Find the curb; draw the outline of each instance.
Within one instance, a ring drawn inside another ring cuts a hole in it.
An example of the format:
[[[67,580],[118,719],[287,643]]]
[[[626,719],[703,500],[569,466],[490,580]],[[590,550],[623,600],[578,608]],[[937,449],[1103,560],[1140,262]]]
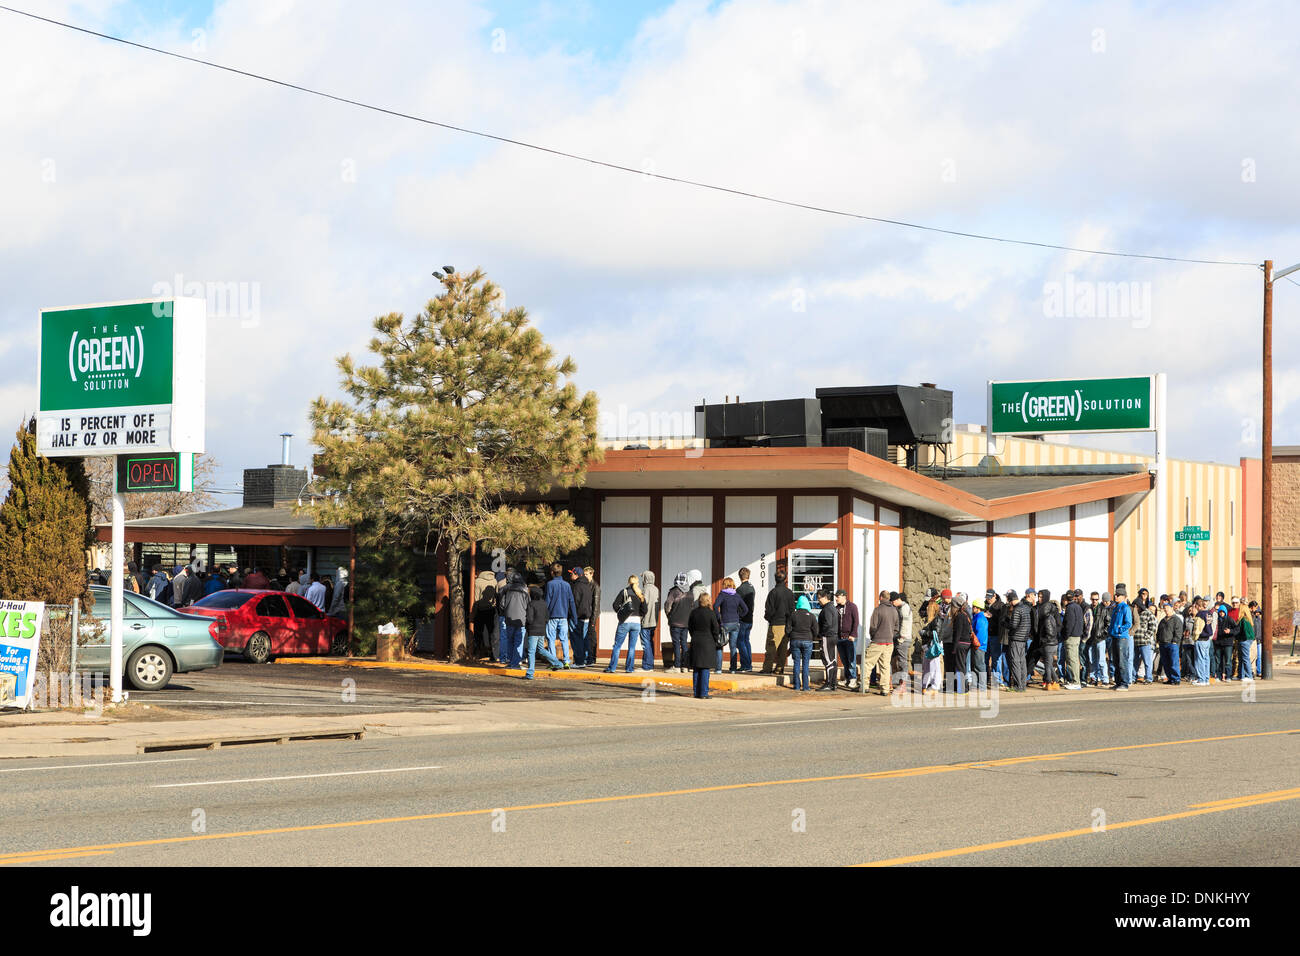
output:
[[[290,657],[277,659],[272,663],[295,664],[309,664],[321,666],[346,666],[389,669],[427,671],[441,673],[522,678],[526,671],[521,668],[511,669],[499,666],[483,666],[461,665],[420,660],[408,661],[380,662],[371,658]],[[606,672],[602,670],[589,671],[581,669],[553,671],[539,668],[534,673],[535,679],[582,681],[595,682],[633,687],[644,687],[644,681],[651,680],[655,685],[693,690],[692,676],[666,673],[662,671]],[[775,682],[759,681],[748,682],[711,675],[710,692],[721,692],[775,688]]]

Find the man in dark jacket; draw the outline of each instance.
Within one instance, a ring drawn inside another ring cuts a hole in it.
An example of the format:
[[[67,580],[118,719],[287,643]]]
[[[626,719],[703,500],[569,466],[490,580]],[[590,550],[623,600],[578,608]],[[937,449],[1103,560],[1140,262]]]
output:
[[[571,586],[575,616],[575,623],[572,635],[573,658],[575,666],[585,666],[594,655],[593,649],[589,648],[588,643],[592,636],[591,627],[592,618],[596,608],[594,586],[584,575],[582,567],[574,567],[571,572],[573,579]]]
[[[1007,676],[1001,638],[1001,630],[1003,623],[1005,604],[994,589],[990,588],[986,592],[984,602],[984,611],[988,619],[988,645],[987,652],[988,688],[994,688],[1005,685]]]
[[[1079,690],[1082,686],[1080,659],[1080,650],[1085,634],[1085,615],[1080,591],[1076,590],[1068,594],[1064,615],[1066,689]]]
[[[1007,654],[1010,689],[1017,692],[1025,692],[1027,685],[1026,662],[1026,643],[1029,639],[1032,627],[1032,617],[1031,608],[1020,601],[1016,591],[1010,590],[1006,595],[1008,617],[1003,633],[1004,648]]]
[[[1055,601],[1051,599],[1051,591],[1042,588],[1038,593],[1038,625],[1036,635],[1037,646],[1044,666],[1042,685],[1045,690],[1057,690],[1061,689],[1057,679],[1057,655],[1061,623],[1060,609]]]
[[[783,674],[789,651],[787,632],[790,617],[795,607],[795,596],[786,583],[786,572],[779,568],[775,573],[775,585],[766,598],[764,616],[768,626],[768,632],[765,644],[765,656],[762,673]]]
[[[833,602],[832,592],[828,589],[823,589],[816,594],[821,608],[818,620],[818,631],[821,637],[821,650],[824,666],[825,679],[818,691],[837,691],[837,671],[835,663],[839,630],[839,610]]]
[[[742,567],[739,571],[740,583],[736,590],[737,596],[744,602],[746,613],[741,615],[737,643],[740,660],[740,672],[750,673],[753,671],[752,662],[751,635],[753,624],[755,605],[755,589],[750,582],[751,572],[748,567]]]
[[[857,605],[847,599],[847,593],[843,588],[835,592],[835,602],[839,615],[838,637],[836,647],[840,664],[844,669],[847,681],[846,686],[848,690],[856,690],[858,686],[858,678],[856,654],[856,642],[860,625],[860,617]],[[865,676],[869,677],[871,671],[866,671]],[[882,675],[887,675],[883,666]]]
[[[499,595],[500,611],[506,622],[506,646],[499,649],[509,668],[518,668],[523,658],[525,630],[531,598],[522,574],[516,570],[508,573],[506,589]]]

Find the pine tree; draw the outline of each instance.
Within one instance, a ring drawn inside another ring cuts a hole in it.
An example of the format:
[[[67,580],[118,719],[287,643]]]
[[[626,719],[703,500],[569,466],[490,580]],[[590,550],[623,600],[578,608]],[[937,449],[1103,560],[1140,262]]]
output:
[[[370,348],[379,364],[358,367],[349,354],[337,360],[348,402],[317,398],[311,409],[315,442],[322,450],[319,468],[328,498],[315,510],[320,524],[358,526],[358,542],[368,547],[447,548],[449,563],[452,659],[464,659],[467,649],[462,556],[473,540],[547,561],[583,546],[587,537],[568,514],[510,503],[519,496],[580,483],[588,464],[600,454],[596,444],[597,401],[594,393],[580,394],[571,379],[577,368],[569,356],[558,361],[522,308],[503,310],[499,289],[479,272],[440,276],[444,291],[409,322],[399,312],[376,318]]]
[[[36,426],[34,417],[26,427],[19,427],[8,467],[9,490],[0,509],[0,598],[39,601],[55,604],[68,604],[76,597],[91,606],[84,552],[90,540],[88,485],[81,459],[49,459],[36,452]]]

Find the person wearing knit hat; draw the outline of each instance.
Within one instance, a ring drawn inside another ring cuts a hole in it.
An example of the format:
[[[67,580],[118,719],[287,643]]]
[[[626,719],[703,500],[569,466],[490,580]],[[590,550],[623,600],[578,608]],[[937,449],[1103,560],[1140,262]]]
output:
[[[967,595],[963,592],[959,592],[954,596],[950,615],[951,625],[953,662],[952,677],[947,680],[957,694],[969,692],[971,679],[970,664],[970,653],[973,641],[973,623],[970,610],[967,604]]]

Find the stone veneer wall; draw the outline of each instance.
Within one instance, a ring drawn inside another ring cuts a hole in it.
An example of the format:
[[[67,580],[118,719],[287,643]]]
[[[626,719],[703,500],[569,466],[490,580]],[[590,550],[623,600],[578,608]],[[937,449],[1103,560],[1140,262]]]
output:
[[[904,508],[902,512],[902,571],[903,589],[911,605],[916,609],[923,602],[926,589],[930,587],[941,589],[948,586],[951,578],[951,543],[949,522],[945,519],[913,508]]]

